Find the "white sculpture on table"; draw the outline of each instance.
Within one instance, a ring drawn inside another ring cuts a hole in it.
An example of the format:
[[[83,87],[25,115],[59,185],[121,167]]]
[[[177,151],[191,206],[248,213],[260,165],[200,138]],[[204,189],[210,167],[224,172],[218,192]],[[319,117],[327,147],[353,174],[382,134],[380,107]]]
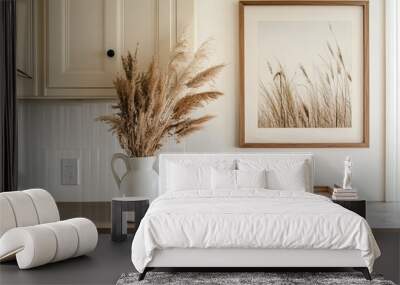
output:
[[[352,162],[350,156],[347,156],[345,161],[344,164],[344,174],[343,185],[343,189],[352,189],[351,183],[352,177]]]

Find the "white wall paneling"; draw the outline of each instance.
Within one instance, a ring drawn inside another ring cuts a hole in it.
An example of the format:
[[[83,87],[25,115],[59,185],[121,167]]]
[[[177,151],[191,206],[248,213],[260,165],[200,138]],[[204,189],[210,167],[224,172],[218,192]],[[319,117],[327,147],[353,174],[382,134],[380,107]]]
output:
[[[101,123],[94,121],[97,116],[111,112],[111,104],[100,102],[87,103],[71,102],[46,102],[28,101],[19,103],[20,147],[20,188],[42,187],[50,191],[57,201],[108,201],[111,197],[119,195],[109,169],[110,160],[113,153],[120,151],[119,145],[113,136],[107,131],[108,127]],[[61,185],[61,158],[74,158],[79,159],[80,169],[79,177],[80,177],[79,185],[69,186]]]
[[[112,197],[120,196],[110,170],[110,162],[113,154],[121,151],[119,144],[114,136],[108,131],[109,127],[95,120],[96,117],[112,112],[111,103],[86,101],[82,102],[64,101],[52,100],[54,101],[20,101],[18,105],[19,145],[19,189],[40,187],[49,191],[57,201],[110,201]],[[61,185],[61,162],[62,158],[72,158],[79,159],[79,185]],[[167,140],[164,151],[183,151],[184,144],[177,145],[171,140]],[[120,172],[124,171],[121,163],[116,169]]]
[[[386,25],[386,190],[385,201],[400,201],[400,169],[399,165],[400,153],[400,125],[399,120],[400,116],[400,100],[398,99],[400,88],[399,79],[400,81],[400,75],[399,71],[400,63],[399,51],[400,47],[400,31],[399,27],[400,23],[400,6],[397,0],[386,0],[385,3],[386,7],[385,11]]]

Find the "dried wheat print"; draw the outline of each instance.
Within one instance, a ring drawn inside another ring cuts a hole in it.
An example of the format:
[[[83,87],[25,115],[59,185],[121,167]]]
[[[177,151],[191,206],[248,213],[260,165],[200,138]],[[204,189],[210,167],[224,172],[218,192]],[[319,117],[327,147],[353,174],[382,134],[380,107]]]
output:
[[[305,55],[305,60],[300,53],[298,60],[291,59],[288,69],[289,55],[283,61],[279,58],[271,58],[261,63],[259,83],[258,108],[258,128],[352,128],[351,88],[352,82],[351,69],[345,62],[350,57],[348,54],[344,55],[343,49],[335,34],[335,30],[331,23],[326,23],[326,40],[316,44],[324,47],[320,50],[310,50],[309,54]],[[345,25],[341,24],[342,30]]]

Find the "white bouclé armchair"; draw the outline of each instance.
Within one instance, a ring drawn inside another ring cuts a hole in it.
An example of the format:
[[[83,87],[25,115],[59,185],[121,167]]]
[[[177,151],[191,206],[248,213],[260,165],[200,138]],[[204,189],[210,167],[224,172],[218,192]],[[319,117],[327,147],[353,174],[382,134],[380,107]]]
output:
[[[53,198],[46,190],[40,189],[29,189],[31,190],[7,192],[0,193],[0,262],[16,258],[18,265],[20,269],[27,269],[54,262],[86,254],[94,250],[97,244],[98,239],[98,235],[96,227],[93,222],[85,218],[77,218],[61,221],[57,207]]]

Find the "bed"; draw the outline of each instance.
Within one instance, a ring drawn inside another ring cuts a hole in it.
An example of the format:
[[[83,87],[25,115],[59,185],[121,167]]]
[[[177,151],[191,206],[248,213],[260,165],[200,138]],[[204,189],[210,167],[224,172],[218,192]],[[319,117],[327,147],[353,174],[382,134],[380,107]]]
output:
[[[285,154],[235,153],[233,154],[161,154],[159,158],[159,197],[154,200],[138,228],[132,244],[132,261],[135,267],[141,274],[139,279],[143,279],[147,271],[154,268],[213,267],[247,268],[294,267],[351,267],[362,271],[365,277],[369,280],[374,261],[381,254],[367,222],[360,216],[334,203],[327,198],[313,193],[313,184],[314,162],[311,154]]]

